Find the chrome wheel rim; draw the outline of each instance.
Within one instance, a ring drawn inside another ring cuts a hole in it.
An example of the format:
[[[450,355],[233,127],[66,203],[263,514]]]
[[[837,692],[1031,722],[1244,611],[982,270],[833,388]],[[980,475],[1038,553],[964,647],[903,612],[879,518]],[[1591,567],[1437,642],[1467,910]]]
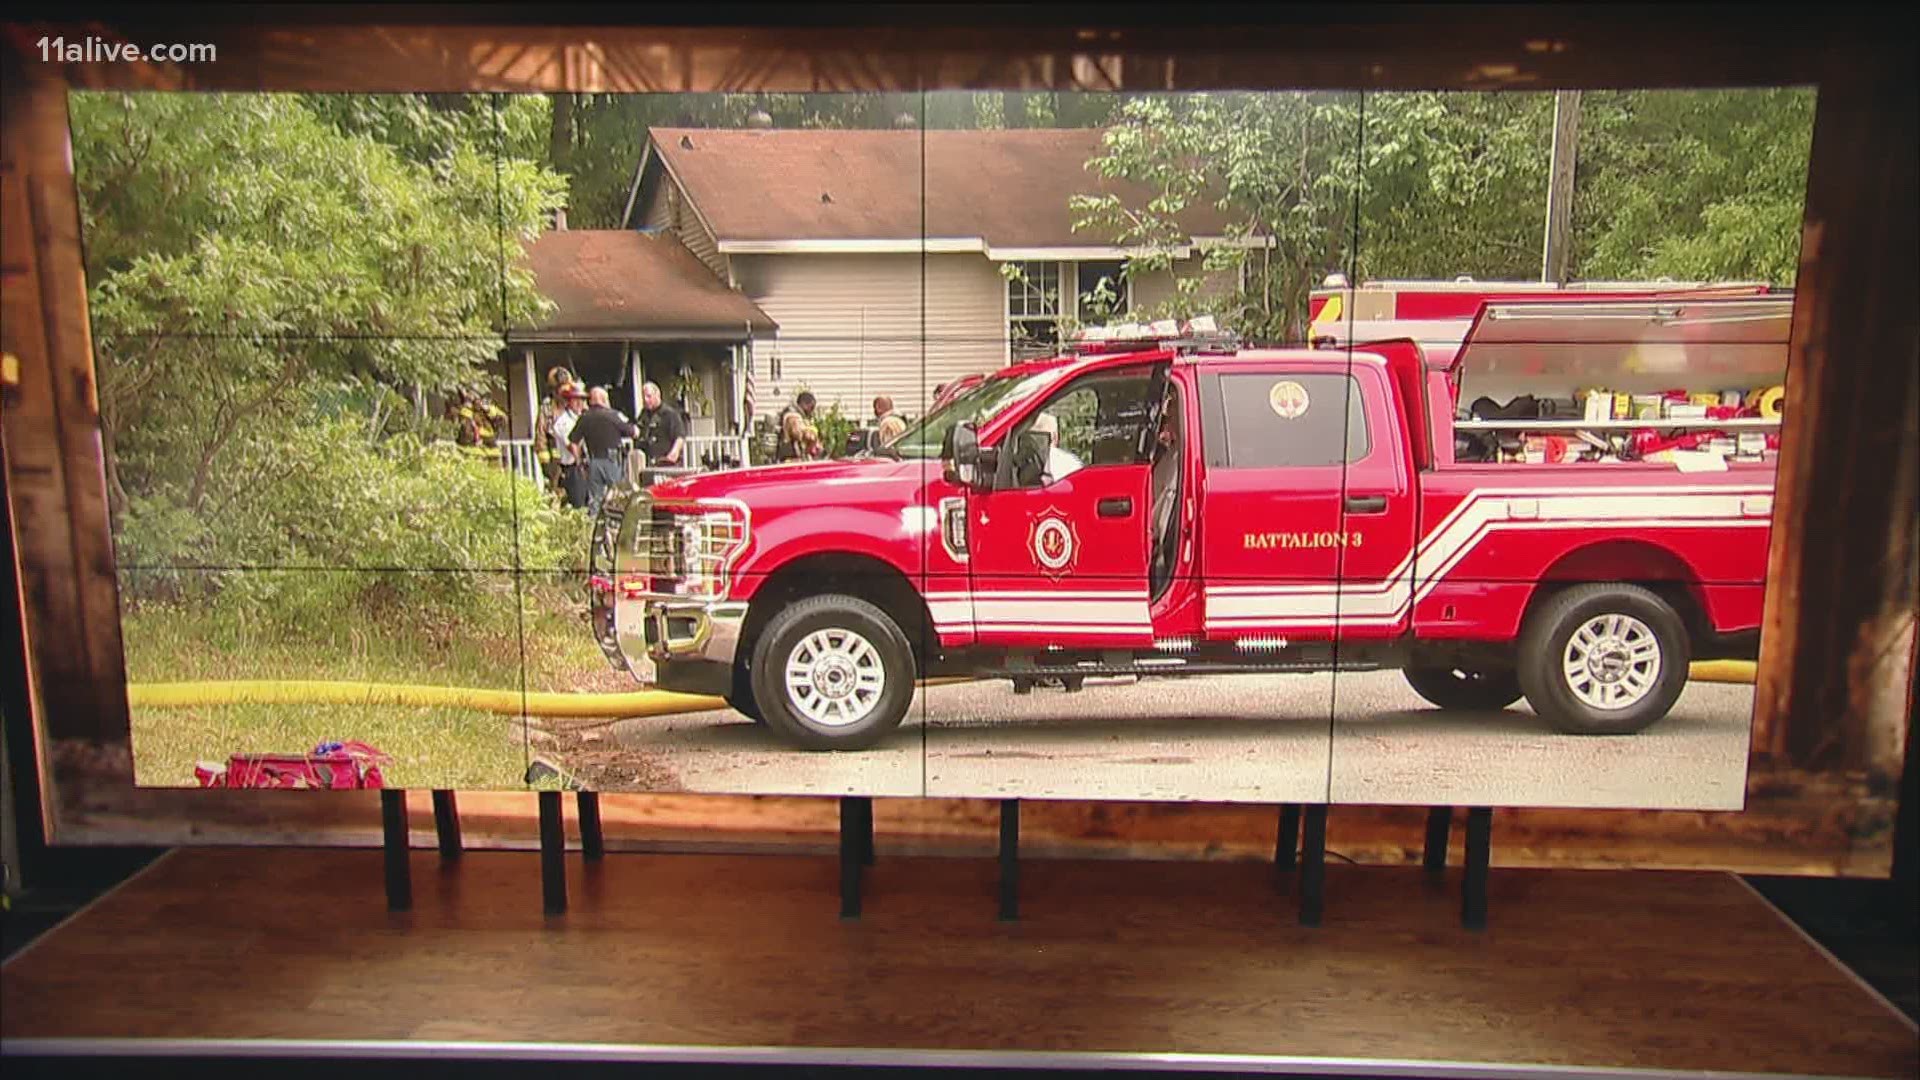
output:
[[[887,684],[882,658],[870,641],[854,631],[838,628],[826,628],[810,633],[792,648],[785,666],[785,681],[789,700],[794,709],[810,722],[825,727],[843,727],[859,723],[875,710]]]
[[[1646,623],[1628,615],[1614,613],[1595,616],[1585,621],[1573,634],[1563,655],[1563,674],[1569,689],[1579,701],[1595,709],[1611,712],[1629,708],[1646,699],[1658,684],[1663,667],[1660,643]]]

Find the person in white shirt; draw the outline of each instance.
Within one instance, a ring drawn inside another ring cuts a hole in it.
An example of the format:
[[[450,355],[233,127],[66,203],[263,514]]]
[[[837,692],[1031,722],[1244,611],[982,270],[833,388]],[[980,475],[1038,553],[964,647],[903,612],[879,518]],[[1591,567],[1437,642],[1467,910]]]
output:
[[[587,505],[588,486],[586,480],[584,464],[570,440],[572,429],[579,417],[586,411],[587,395],[578,385],[568,384],[561,388],[560,393],[565,406],[553,421],[552,427],[558,452],[562,484],[569,505],[579,508]]]
[[[1058,419],[1051,413],[1041,412],[1035,418],[1029,430],[1047,435],[1049,448],[1045,473],[1048,482],[1059,480],[1083,467],[1083,462],[1074,454],[1059,447]]]

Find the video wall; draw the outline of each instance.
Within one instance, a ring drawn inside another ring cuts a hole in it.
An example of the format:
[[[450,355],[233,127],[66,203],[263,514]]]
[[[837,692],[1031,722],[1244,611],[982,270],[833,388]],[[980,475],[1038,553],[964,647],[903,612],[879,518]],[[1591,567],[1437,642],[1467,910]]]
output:
[[[69,103],[138,784],[156,787],[393,787],[1737,810],[1743,800],[1814,92],[1777,90],[1547,93],[349,95],[74,92]]]

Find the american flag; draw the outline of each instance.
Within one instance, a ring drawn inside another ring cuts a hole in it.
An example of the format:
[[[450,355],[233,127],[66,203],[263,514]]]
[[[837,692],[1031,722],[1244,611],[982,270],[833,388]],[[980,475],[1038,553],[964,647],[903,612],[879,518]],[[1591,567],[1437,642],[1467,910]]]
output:
[[[741,350],[741,359],[744,369],[744,375],[742,383],[742,407],[740,419],[740,429],[743,434],[751,432],[754,415],[755,388],[753,353],[750,345]]]

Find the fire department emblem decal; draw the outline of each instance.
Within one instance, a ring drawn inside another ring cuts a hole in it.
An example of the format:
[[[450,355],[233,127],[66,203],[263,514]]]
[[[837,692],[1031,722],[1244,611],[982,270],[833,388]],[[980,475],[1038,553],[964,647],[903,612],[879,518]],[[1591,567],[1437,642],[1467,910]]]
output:
[[[1057,577],[1071,570],[1079,549],[1077,533],[1071,521],[1056,510],[1050,510],[1035,521],[1030,532],[1030,549],[1039,567],[1049,575]]]
[[[1283,419],[1292,420],[1304,415],[1308,410],[1310,402],[1306,389],[1298,381],[1286,380],[1277,383],[1272,386],[1269,393],[1269,404],[1273,411]]]

